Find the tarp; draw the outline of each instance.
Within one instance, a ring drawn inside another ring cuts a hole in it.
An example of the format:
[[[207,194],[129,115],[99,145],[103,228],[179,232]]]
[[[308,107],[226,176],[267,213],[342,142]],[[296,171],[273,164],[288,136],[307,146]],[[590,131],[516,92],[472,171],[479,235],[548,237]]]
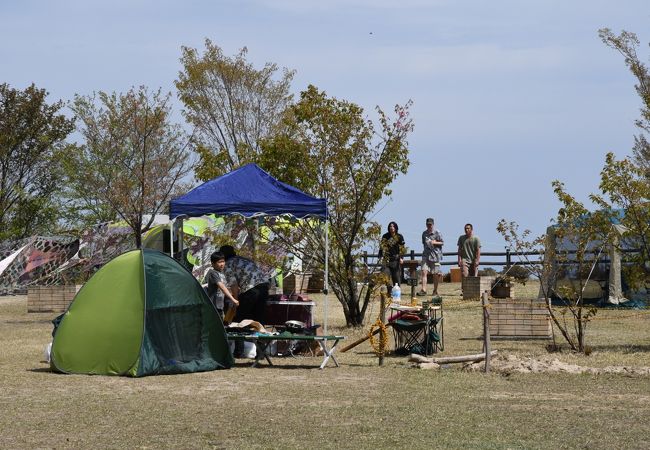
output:
[[[240,215],[247,217],[263,215],[274,216],[290,214],[297,218],[312,217],[326,218],[327,214],[326,200],[317,198],[304,193],[298,189],[277,180],[255,164],[251,163],[224,175],[206,182],[180,197],[170,201],[170,219],[182,215],[193,217],[207,215],[213,213],[217,215]]]
[[[623,288],[625,282],[622,269],[621,247],[629,249],[634,244],[626,243],[623,237],[626,228],[618,223],[619,219],[615,215],[610,218],[614,231],[611,242],[591,241],[588,245],[588,249],[594,252],[594,260],[589,262],[592,266],[588,277],[582,279],[582,290],[580,294],[585,302],[603,305],[618,305],[627,302],[630,296],[638,296],[639,292]],[[580,288],[581,275],[577,272],[577,265],[571,264],[576,248],[570,239],[559,239],[556,234],[557,224],[547,228],[546,251],[544,256],[552,268],[540,285],[539,298],[544,297],[544,286],[551,284],[551,298],[560,304],[564,304],[559,287],[565,287],[576,290]],[[566,259],[563,264],[557,262],[557,254],[563,254]],[[618,215],[622,217],[622,212],[616,211]]]
[[[25,289],[30,285],[36,284],[40,285],[61,284],[64,278],[58,269],[78,252],[80,244],[77,238],[70,236],[36,236],[18,241],[10,241],[3,243],[1,254],[6,256],[0,262],[0,293],[11,293]],[[10,248],[16,248],[10,254],[6,255],[6,251]]]

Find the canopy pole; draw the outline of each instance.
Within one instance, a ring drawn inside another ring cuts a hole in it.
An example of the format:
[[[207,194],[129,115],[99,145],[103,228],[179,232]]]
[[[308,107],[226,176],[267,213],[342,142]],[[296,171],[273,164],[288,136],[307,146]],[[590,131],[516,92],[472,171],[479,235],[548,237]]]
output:
[[[180,222],[178,234],[179,258],[179,262],[183,260],[180,259],[183,257],[183,253],[184,247],[183,249],[184,232],[183,228],[184,224],[183,223],[184,219],[188,217],[187,215],[181,215],[176,218],[181,221]]]
[[[174,228],[175,218],[170,220],[170,257],[172,257],[173,259],[174,253],[173,245],[174,239]],[[163,238],[164,240],[164,235]]]
[[[329,253],[328,230],[329,230],[328,223],[327,198],[326,196],[326,212],[324,224],[325,230],[325,254],[324,277],[324,335],[328,335],[328,298],[329,282],[328,271]]]
[[[179,250],[178,248],[179,257],[182,257],[183,251],[183,241],[184,237],[183,228],[183,220],[189,218],[189,216],[185,214],[181,214],[172,219],[170,225],[170,256],[174,258],[174,230],[178,221],[180,221],[180,225],[178,227],[178,233]]]

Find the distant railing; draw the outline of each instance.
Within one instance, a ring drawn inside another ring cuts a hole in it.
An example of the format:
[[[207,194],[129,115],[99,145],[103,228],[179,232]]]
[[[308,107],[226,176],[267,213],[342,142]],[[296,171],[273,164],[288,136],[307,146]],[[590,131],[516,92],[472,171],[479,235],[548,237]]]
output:
[[[503,252],[481,252],[480,266],[505,266],[507,270],[513,265],[534,265],[543,263],[544,251],[534,251],[518,252],[507,249]],[[379,267],[378,254],[371,254],[365,251],[361,254],[361,258],[367,267]],[[443,259],[440,265],[447,266],[457,266],[457,262],[458,252],[443,252]],[[598,263],[609,263],[609,253],[595,249],[586,253],[598,255]],[[412,250],[404,256],[404,260],[421,260],[422,254]],[[640,249],[622,249],[621,253],[639,253]],[[572,255],[576,254],[576,250],[567,250],[560,252],[565,255]],[[485,260],[484,257],[502,257],[500,261]],[[559,265],[568,265],[575,264],[570,261],[560,261]],[[538,256],[539,258],[533,259],[521,258],[530,256]],[[445,260],[447,256],[453,257]]]
[[[507,249],[503,252],[481,252],[481,258],[480,262],[481,266],[504,266],[508,268],[514,264],[521,265],[529,265],[540,264],[543,262],[541,257],[544,253],[540,251],[517,252]],[[375,267],[380,265],[378,262],[378,254],[371,254],[365,251],[361,255],[362,262],[369,267]],[[443,252],[443,259],[440,264],[446,266],[457,266],[457,262],[458,252]],[[404,260],[421,260],[423,253],[416,253],[412,250],[404,256]],[[520,257],[526,256],[539,256],[540,258],[529,260]],[[496,261],[490,260],[486,260],[485,257],[499,257],[503,259]],[[450,256],[454,258],[444,258]],[[513,263],[513,258],[517,259]]]

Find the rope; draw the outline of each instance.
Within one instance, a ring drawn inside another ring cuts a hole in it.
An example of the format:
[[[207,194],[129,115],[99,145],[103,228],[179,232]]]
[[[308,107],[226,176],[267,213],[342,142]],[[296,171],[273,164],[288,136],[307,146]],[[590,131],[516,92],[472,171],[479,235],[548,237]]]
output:
[[[380,356],[385,353],[388,346],[388,336],[387,329],[384,323],[378,318],[376,322],[370,327],[369,334],[369,341],[372,348],[376,355]],[[379,338],[375,338],[374,331],[378,328],[380,329]]]
[[[583,323],[587,323],[595,321],[614,321],[639,318],[650,317],[650,307],[647,307],[648,311],[644,311],[636,313],[609,317],[596,316],[584,317],[580,319]],[[456,304],[458,305],[447,306],[444,308],[448,311],[457,311],[480,308],[484,305],[478,304],[466,305]],[[556,315],[563,309],[567,309],[568,305],[563,307],[551,306],[551,308]],[[486,309],[494,311],[493,304],[491,303],[485,306]],[[549,315],[545,319],[553,324],[552,317]],[[571,320],[579,320],[573,316]],[[548,307],[545,303],[543,307],[548,308]]]
[[[471,300],[467,300],[463,301],[455,301],[445,302],[445,311],[454,311],[483,308],[483,305]],[[612,317],[591,317],[582,320],[586,321],[607,320],[617,320],[640,317],[650,315],[650,307],[645,307],[648,311]],[[569,308],[569,306],[551,306],[551,309],[555,312],[560,312],[562,309]],[[494,303],[489,303],[486,307],[494,310]],[[542,307],[548,308],[545,302]],[[603,311],[611,311],[606,309]]]
[[[577,306],[581,298],[583,298],[584,292],[596,266],[604,248],[604,244],[603,246],[601,246],[600,250],[593,263],[589,273],[585,282],[581,290],[580,295],[576,300],[576,306]]]
[[[587,322],[596,321],[603,320],[601,321],[614,320],[619,320],[624,319],[641,317],[650,315],[650,311],[646,312],[640,312],[638,313],[621,316],[613,317],[595,317],[583,318],[582,321]]]

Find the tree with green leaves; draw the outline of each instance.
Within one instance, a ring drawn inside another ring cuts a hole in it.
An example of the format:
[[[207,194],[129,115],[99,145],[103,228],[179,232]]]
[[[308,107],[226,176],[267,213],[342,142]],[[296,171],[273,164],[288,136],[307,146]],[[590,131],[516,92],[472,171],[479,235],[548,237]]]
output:
[[[635,135],[635,143],[633,149],[633,160],[639,167],[643,169],[645,176],[650,180],[650,144],[646,136],[650,131],[650,73],[647,66],[639,59],[637,52],[640,43],[638,37],[633,33],[624,30],[618,35],[614,34],[611,30],[607,28],[599,29],[599,35],[602,41],[609,47],[619,52],[624,58],[625,63],[632,74],[636,78],[637,82],[635,86],[636,91],[642,103],[641,108],[641,116],[637,119],[635,123],[639,130],[639,134]]]
[[[258,70],[246,59],[247,49],[243,47],[235,57],[227,57],[221,48],[206,39],[203,54],[193,48],[183,47],[181,61],[183,68],[176,83],[179,96],[185,107],[183,113],[188,122],[194,127],[194,144],[201,160],[196,169],[196,178],[205,181],[233,170],[247,163],[255,161],[260,152],[260,141],[275,135],[281,122],[283,113],[293,98],[289,91],[294,72],[284,69],[279,77],[277,64],[268,63]]]
[[[650,198],[650,184],[647,174],[646,169],[627,157],[618,161],[613,153],[607,153],[605,164],[601,172],[600,194],[591,194],[590,198],[608,218],[611,223],[616,224],[618,235],[614,237],[614,241],[622,258],[624,272],[629,285],[633,288],[640,288],[650,277],[650,206],[648,202]]]
[[[127,93],[109,93],[100,92],[91,96],[76,96],[71,107],[80,122],[79,130],[84,142],[66,157],[66,170],[68,178],[67,196],[78,211],[84,212],[94,221],[101,218],[124,220],[133,231],[134,241],[137,248],[141,247],[141,234],[150,229],[156,214],[163,210],[181,181],[191,171],[192,154],[189,148],[189,138],[179,125],[171,122],[170,94],[163,94],[160,90],[153,92],[144,87],[130,89]],[[147,214],[152,214],[146,223],[142,218]]]
[[[31,235],[55,231],[60,213],[59,193],[63,177],[60,161],[68,146],[65,139],[74,129],[74,121],[61,114],[62,102],[47,103],[47,92],[32,85],[23,90],[13,88],[6,84],[0,84],[0,239],[10,239],[23,238]]]
[[[599,35],[605,44],[619,52],[624,58],[625,63],[636,79],[635,89],[641,101],[640,117],[635,122],[639,132],[635,137],[632,157],[618,160],[613,153],[607,154],[604,167],[601,173],[600,194],[591,195],[591,200],[610,216],[610,220],[620,224],[621,237],[617,240],[622,250],[638,249],[638,252],[622,252],[627,278],[634,288],[643,285],[650,277],[650,146],[646,136],[650,131],[650,73],[647,66],[638,58],[637,50],[640,42],[634,33],[623,31],[617,36],[610,29],[599,29]]]
[[[380,200],[391,194],[390,185],[401,174],[405,174],[409,166],[407,137],[413,129],[413,122],[409,115],[410,102],[403,106],[395,106],[395,117],[391,118],[377,107],[378,126],[366,117],[363,108],[353,103],[331,97],[312,85],[300,94],[300,100],[289,107],[284,115],[282,132],[263,142],[258,163],[276,177],[316,197],[327,198],[329,213],[328,223],[330,240],[329,285],[342,305],[348,326],[362,325],[372,289],[360,290],[358,282],[368,282],[366,269],[358,265],[361,249],[380,240],[380,226],[370,220],[370,215]],[[322,267],[324,263],[324,242],[322,229],[316,221],[298,221],[293,228],[277,227],[275,231],[289,244],[293,244],[295,253],[308,255]]]
[[[614,246],[627,264],[622,264],[631,288],[643,286],[650,277],[650,144],[645,136],[650,130],[650,74],[646,65],[640,61],[637,52],[639,41],[635,34],[623,30],[618,36],[606,27],[599,31],[599,36],[606,45],[623,55],[626,65],[637,80],[635,87],[642,102],[641,117],[635,122],[640,132],[635,138],[632,158],[617,159],[613,153],[607,153],[601,174],[600,193],[590,195],[590,200],[600,208],[592,213],[565,191],[563,184],[558,181],[553,182],[554,189],[563,207],[558,211],[557,224],[550,235],[531,240],[527,231],[519,235],[516,223],[502,220],[497,229],[516,250],[527,251],[537,248],[545,251],[544,264],[529,266],[542,281],[541,290],[548,300],[552,295],[565,299],[565,307],[560,309],[560,316],[549,306],[552,319],[573,350],[586,351],[584,339],[587,324],[597,310],[589,307],[585,309],[583,292],[596,267],[598,258],[605,246]],[[558,281],[569,269],[574,274],[572,283],[558,286]]]

